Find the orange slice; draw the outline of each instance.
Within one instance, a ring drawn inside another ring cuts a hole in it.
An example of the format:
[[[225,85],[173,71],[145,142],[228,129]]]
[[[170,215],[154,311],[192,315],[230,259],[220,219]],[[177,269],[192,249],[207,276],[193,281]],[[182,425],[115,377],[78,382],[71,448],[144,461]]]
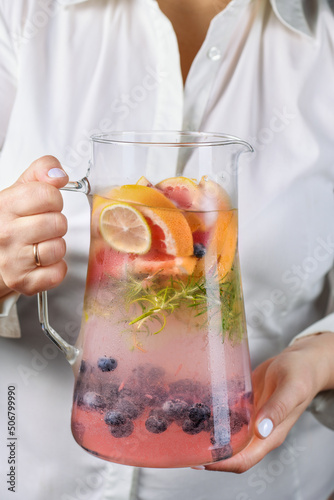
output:
[[[138,254],[144,254],[148,252],[151,246],[151,232],[149,226],[141,213],[130,205],[125,203],[112,203],[102,209],[99,220],[99,226],[100,232],[104,240],[115,250],[122,252]]]
[[[136,181],[136,185],[146,186],[148,187],[152,187],[152,183],[144,176],[141,176],[137,182]]]
[[[237,214],[233,210],[232,217],[225,232],[225,236],[224,241],[221,242],[220,253],[220,257],[218,263],[218,275],[220,279],[223,279],[230,271],[233,265],[234,260],[236,251],[237,243],[238,226],[237,223]]]
[[[108,198],[114,201],[118,201],[134,203],[151,207],[167,208],[171,208],[175,209],[175,204],[171,201],[162,193],[155,188],[144,185],[138,184],[132,185],[124,185],[120,187],[113,188],[108,194]]]
[[[202,275],[217,265],[218,275],[219,279],[223,279],[228,273],[232,267],[236,251],[238,230],[237,225],[237,216],[236,211],[222,211],[218,212],[214,227],[210,235],[205,256],[198,261],[195,271],[195,275]]]

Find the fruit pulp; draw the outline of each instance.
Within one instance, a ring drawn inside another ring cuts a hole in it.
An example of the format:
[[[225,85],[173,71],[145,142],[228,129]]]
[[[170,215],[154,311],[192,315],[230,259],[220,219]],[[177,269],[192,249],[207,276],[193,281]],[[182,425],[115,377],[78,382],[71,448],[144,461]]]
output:
[[[253,415],[253,398],[236,241],[236,234],[230,221],[237,216],[233,210],[185,211],[179,203],[155,212],[149,206],[132,204],[146,216],[151,232],[152,246],[145,255],[116,251],[101,235],[98,226],[100,220],[94,212],[94,201],[99,211],[114,201],[106,198],[104,202],[92,200],[92,234],[82,326],[77,344],[81,354],[77,364],[72,420],[72,432],[78,443],[89,452],[103,459],[127,465],[147,467],[183,467],[209,463],[229,458],[245,447],[252,437]],[[177,213],[178,220],[191,221],[191,228],[184,238],[191,238],[192,255],[187,241],[178,242],[179,234],[170,222]],[[175,254],[167,253],[165,248],[175,248]]]

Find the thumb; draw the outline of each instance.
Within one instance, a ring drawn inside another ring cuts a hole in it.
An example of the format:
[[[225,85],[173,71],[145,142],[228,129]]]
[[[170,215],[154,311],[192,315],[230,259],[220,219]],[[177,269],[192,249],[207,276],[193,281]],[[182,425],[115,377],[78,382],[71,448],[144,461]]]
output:
[[[45,182],[54,186],[58,188],[64,187],[67,183],[69,179],[67,174],[62,167],[59,161],[55,157],[51,156],[43,156],[32,163],[28,169],[26,169],[16,182],[15,184],[27,183],[36,181]]]
[[[258,437],[262,439],[267,438],[272,432],[275,429],[288,418],[293,411],[303,402],[298,392],[294,391],[291,384],[284,383],[277,388],[270,397],[259,410],[256,417],[255,426],[255,432]]]

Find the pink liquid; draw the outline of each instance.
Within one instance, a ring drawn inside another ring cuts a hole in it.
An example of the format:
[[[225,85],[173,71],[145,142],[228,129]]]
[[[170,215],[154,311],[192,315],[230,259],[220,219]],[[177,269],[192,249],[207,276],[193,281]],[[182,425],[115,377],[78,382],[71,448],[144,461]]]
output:
[[[72,417],[72,432],[77,442],[89,452],[103,459],[122,464],[146,467],[184,467],[210,463],[231,457],[247,445],[253,435],[253,396],[251,383],[250,368],[237,255],[229,279],[237,284],[232,291],[237,297],[230,312],[237,319],[229,325],[225,301],[221,298],[215,275],[209,273],[205,280],[207,309],[201,316],[195,316],[200,309],[189,307],[189,303],[143,321],[130,322],[144,313],[138,302],[126,300],[127,291],[137,282],[144,283],[147,277],[131,272],[137,257],[111,250],[93,229],[82,325],[77,345],[82,354],[76,365],[76,381]],[[164,290],[170,279],[170,271],[160,273],[157,284]],[[164,265],[157,258],[156,265],[160,269]],[[175,278],[187,282],[188,276]],[[154,257],[149,264],[154,267]]]
[[[124,464],[151,467],[180,467],[206,463],[229,457],[241,450],[249,441],[252,435],[252,391],[250,378],[244,375],[250,373],[246,340],[234,344],[225,338],[224,343],[215,330],[194,328],[170,315],[163,332],[135,338],[133,334],[125,331],[124,319],[114,298],[115,304],[103,317],[88,313],[82,328],[84,359],[77,377],[72,418],[72,428],[75,439],[87,450],[107,460]],[[166,430],[160,433],[151,432],[144,426],[152,411],[168,409],[168,401],[184,400],[190,408],[197,404],[203,404],[210,409],[210,416],[204,423],[203,429],[194,434],[185,432],[182,427],[187,419],[187,411],[178,419],[171,419]],[[135,404],[139,415],[132,419],[133,430],[129,436],[113,437],[111,427],[105,421],[106,414],[119,406],[125,400]],[[103,372],[97,367],[101,356],[117,360],[117,368],[109,372]]]

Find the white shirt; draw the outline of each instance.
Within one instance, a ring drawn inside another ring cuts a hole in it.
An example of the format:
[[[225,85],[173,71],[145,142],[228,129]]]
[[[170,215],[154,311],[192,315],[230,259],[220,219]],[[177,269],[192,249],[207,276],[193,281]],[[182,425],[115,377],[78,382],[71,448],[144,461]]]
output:
[[[13,183],[30,162],[44,154],[55,154],[64,165],[74,181],[85,174],[90,153],[89,137],[92,133],[120,129],[189,129],[225,132],[249,141],[257,151],[251,158],[241,157],[239,184],[240,252],[251,355],[253,366],[281,351],[296,335],[334,329],[328,278],[334,259],[334,131],[334,18],[328,2],[318,2],[318,15],[303,10],[303,1],[234,0],[212,20],[205,40],[194,61],[183,90],[177,42],[173,28],[154,0],[109,1],[27,0],[16,2],[0,1],[0,184],[1,189]],[[109,464],[86,454],[75,444],[69,430],[72,379],[70,367],[43,336],[38,325],[35,298],[21,298],[18,302],[22,339],[1,339],[1,379],[18,387],[19,468],[18,487],[26,500],[112,499],[165,500],[173,499],[248,500],[259,499],[325,500],[334,489],[334,435],[306,412],[293,428],[284,444],[243,476],[187,470],[136,469]],[[89,210],[85,196],[65,193],[65,213],[69,219],[68,248],[69,273],[65,283],[50,295],[51,323],[73,342],[78,332],[89,241]],[[1,499],[13,498],[0,477]],[[1,409],[0,424],[1,434],[6,428],[6,415]],[[1,447],[0,462],[6,466],[6,450]],[[6,398],[4,383],[0,390],[1,402]],[[0,328],[5,331],[7,319],[2,317]]]

